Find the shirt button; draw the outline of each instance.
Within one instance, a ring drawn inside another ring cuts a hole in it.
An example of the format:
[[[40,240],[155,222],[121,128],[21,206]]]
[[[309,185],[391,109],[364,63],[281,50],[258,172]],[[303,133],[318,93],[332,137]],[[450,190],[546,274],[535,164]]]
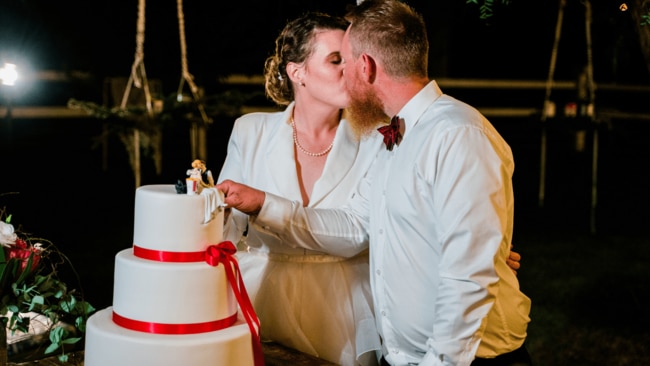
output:
[[[379,234],[382,235],[383,235],[383,231],[384,233],[383,229],[379,229]]]
[[[381,276],[381,270],[376,270],[376,274],[379,276]]]
[[[381,312],[382,316],[386,316],[386,312],[384,311]]]

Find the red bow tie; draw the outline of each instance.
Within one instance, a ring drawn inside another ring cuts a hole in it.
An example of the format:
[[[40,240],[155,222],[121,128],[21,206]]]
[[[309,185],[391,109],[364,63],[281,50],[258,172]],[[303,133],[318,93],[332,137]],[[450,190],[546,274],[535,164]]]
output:
[[[391,120],[390,125],[380,127],[378,130],[384,136],[383,140],[386,146],[387,150],[392,151],[395,144],[399,144],[402,138],[400,130],[400,120],[398,116],[394,116]]]

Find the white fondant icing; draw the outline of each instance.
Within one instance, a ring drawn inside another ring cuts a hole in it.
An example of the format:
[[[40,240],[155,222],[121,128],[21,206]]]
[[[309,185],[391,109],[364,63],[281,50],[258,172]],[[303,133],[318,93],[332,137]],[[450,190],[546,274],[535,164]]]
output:
[[[84,366],[142,366],[146,365],[167,366],[179,366],[190,365],[194,366],[223,365],[252,366],[254,363],[251,348],[251,335],[248,326],[244,320],[240,318],[234,325],[226,329],[207,333],[184,335],[163,335],[132,331],[118,326],[111,320],[112,308],[108,307],[94,314],[87,323]]]
[[[195,195],[177,194],[173,185],[149,185],[140,187],[136,191],[134,217],[134,245],[144,248],[154,250],[176,252],[193,252],[205,250],[209,245],[221,243],[223,235],[223,210],[217,202],[213,219],[204,224],[206,213],[206,206],[210,205],[206,200],[206,195]]]
[[[186,263],[173,263],[152,261],[135,257],[132,249],[124,249],[116,255],[113,297],[113,307],[120,316],[145,322],[179,324],[203,323],[227,318],[237,312],[237,303],[226,277],[223,264],[213,267],[204,262]]]

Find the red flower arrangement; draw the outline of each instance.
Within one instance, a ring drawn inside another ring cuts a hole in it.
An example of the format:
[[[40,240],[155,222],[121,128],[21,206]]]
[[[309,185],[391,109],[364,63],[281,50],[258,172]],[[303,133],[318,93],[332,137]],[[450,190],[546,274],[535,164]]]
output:
[[[5,248],[5,257],[7,261],[14,260],[21,265],[17,270],[17,274],[23,274],[26,270],[28,274],[33,272],[37,268],[41,258],[42,247],[39,243],[31,247],[24,239],[17,238],[14,245]]]
[[[68,289],[67,285],[58,278],[57,271],[58,265],[66,263],[71,265],[66,256],[62,253],[48,240],[40,238],[36,239],[15,228],[11,223],[11,215],[5,215],[6,209],[0,209],[0,329],[0,335],[5,335],[8,329],[12,334],[19,333],[30,335],[35,327],[32,323],[37,317],[41,323],[41,328],[46,327],[50,343],[43,354],[50,354],[58,350],[60,361],[65,362],[69,359],[63,346],[78,342],[81,338],[79,334],[85,332],[85,323],[88,317],[95,309],[74,289]],[[6,340],[2,337],[2,346],[6,350]],[[6,352],[0,351],[0,357],[6,356]]]

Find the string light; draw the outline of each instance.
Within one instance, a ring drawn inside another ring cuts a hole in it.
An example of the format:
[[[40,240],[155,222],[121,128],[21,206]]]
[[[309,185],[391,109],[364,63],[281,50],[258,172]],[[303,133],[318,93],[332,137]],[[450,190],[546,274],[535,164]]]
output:
[[[0,79],[3,85],[13,86],[18,78],[18,74],[16,70],[16,65],[11,63],[5,63],[3,68],[0,68]]]

